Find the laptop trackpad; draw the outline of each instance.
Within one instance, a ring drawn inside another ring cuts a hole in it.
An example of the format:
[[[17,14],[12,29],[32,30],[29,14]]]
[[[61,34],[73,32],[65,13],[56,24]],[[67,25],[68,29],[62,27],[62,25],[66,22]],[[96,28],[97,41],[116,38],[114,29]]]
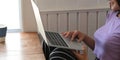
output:
[[[78,50],[82,50],[82,43],[78,42],[76,41],[78,40],[73,40],[72,42],[69,38],[65,38],[64,37],[65,41],[70,48]]]

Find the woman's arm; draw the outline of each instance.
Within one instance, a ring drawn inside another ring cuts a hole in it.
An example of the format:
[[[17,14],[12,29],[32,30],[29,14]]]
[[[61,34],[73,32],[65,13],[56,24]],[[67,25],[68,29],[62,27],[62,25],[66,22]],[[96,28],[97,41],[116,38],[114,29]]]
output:
[[[82,42],[86,43],[86,45],[88,45],[93,51],[94,49],[95,43],[93,39],[83,33],[79,32],[81,31],[74,30],[76,31],[68,32],[64,32],[63,35],[68,38],[72,38],[70,39],[73,40],[78,39],[78,42],[84,41]]]
[[[95,41],[90,37],[86,35],[85,36],[84,40],[83,40],[85,44],[89,46],[93,51],[95,47]]]
[[[84,34],[79,31],[76,30],[71,32],[66,32],[62,33],[63,35],[64,36],[68,38],[72,38],[70,39],[73,40],[77,39],[79,43],[80,42],[83,41],[83,42],[93,50],[94,50],[95,43],[93,39],[88,36]],[[87,50],[86,47],[83,47],[84,54],[79,54],[81,53],[77,51],[73,51],[73,52],[76,56],[77,60],[88,60],[87,54]]]

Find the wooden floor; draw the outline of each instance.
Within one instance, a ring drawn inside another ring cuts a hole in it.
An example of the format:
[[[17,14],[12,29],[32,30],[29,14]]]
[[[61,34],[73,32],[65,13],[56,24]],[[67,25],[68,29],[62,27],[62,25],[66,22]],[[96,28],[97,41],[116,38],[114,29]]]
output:
[[[44,57],[43,53],[41,49],[40,42],[36,33],[7,33],[7,34],[5,42],[0,42],[0,60],[45,60]]]

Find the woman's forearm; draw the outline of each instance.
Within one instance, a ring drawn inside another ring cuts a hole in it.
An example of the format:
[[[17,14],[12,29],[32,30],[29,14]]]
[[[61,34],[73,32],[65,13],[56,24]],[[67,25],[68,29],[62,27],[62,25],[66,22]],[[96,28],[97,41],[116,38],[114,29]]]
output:
[[[95,46],[95,41],[91,38],[92,37],[86,36],[84,40],[83,40],[85,44],[87,44],[93,51]]]

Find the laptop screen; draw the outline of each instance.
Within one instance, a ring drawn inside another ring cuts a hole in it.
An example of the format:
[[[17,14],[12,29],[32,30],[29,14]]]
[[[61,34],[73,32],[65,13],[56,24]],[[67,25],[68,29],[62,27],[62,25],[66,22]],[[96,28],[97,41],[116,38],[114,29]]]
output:
[[[45,41],[46,43],[47,41],[47,40],[44,29],[43,25],[40,14],[39,9],[33,0],[31,0],[31,2],[33,9],[36,21],[37,24],[38,34],[39,32]]]

